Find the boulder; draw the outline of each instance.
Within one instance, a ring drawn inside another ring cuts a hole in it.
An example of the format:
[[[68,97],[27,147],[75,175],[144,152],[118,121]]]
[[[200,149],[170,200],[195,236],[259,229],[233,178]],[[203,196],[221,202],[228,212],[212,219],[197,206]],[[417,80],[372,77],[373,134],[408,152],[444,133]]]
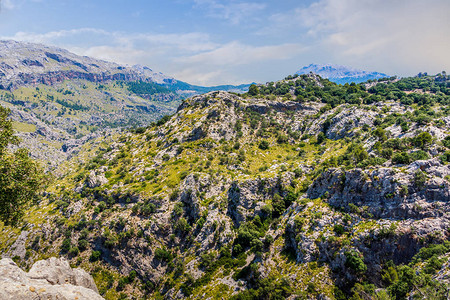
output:
[[[53,258],[36,262],[32,267],[28,273],[24,272],[9,258],[5,258],[0,261],[0,298],[5,300],[10,299],[20,300],[37,299],[56,299],[61,300],[65,299],[92,300],[97,300],[104,299],[99,294],[92,277],[86,272],[80,268],[72,269],[67,261],[63,259]]]

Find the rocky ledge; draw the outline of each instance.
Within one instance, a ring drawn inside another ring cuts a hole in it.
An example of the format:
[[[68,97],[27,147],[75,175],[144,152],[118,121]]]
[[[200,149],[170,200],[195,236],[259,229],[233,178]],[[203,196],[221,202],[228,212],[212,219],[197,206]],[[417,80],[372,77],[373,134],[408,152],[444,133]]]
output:
[[[9,258],[5,258],[0,261],[0,299],[13,299],[17,300],[26,299],[56,299],[61,300],[65,299],[92,300],[99,300],[103,299],[99,294],[93,279],[90,275],[80,268],[72,269],[67,261],[63,259],[52,258],[36,262],[27,273],[22,270]]]

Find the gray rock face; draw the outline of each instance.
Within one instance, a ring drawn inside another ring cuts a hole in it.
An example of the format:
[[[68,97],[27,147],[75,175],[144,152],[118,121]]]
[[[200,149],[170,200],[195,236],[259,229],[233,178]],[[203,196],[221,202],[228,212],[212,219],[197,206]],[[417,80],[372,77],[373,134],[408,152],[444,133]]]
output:
[[[448,165],[441,165],[438,160],[416,161],[403,172],[389,168],[380,168],[373,170],[366,170],[356,169],[349,171],[343,171],[339,169],[332,169],[325,173],[309,188],[308,197],[312,199],[328,194],[328,202],[334,206],[349,209],[351,204],[366,208],[366,212],[378,218],[404,219],[409,218],[419,219],[442,216],[447,210],[450,202],[449,183],[443,178],[450,174],[450,169]],[[415,179],[415,174],[419,169],[429,176],[426,181],[420,184]]]
[[[22,231],[8,252],[3,255],[3,257],[9,257],[11,258],[17,256],[23,259],[25,257],[26,253],[26,243],[28,236],[30,232],[28,231]]]
[[[273,178],[249,180],[239,183],[233,183],[228,191],[228,213],[235,223],[238,225],[246,220],[248,216],[253,216],[262,214],[262,209],[265,204],[264,200],[271,199],[277,193],[283,196],[294,177],[294,174],[290,172],[282,173],[282,176]]]
[[[108,179],[105,177],[104,172],[106,171],[106,167],[103,167],[103,168],[91,171],[87,179],[86,178],[86,183],[85,183],[87,187],[92,188],[98,187],[103,185],[104,184],[108,183]]]
[[[37,299],[59,299],[100,300],[104,298],[99,295],[96,286],[91,276],[81,269],[72,269],[67,261],[61,259],[53,258],[36,262],[28,273],[24,272],[9,258],[0,259],[0,299],[16,299],[20,300]]]

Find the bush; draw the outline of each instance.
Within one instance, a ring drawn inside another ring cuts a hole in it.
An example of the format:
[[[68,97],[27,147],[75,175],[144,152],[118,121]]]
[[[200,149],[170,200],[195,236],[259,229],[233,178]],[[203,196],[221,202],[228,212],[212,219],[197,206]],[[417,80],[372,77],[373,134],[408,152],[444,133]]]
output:
[[[80,251],[82,251],[86,250],[89,244],[89,242],[88,241],[84,239],[80,239],[79,241],[78,239],[78,247]]]
[[[419,170],[415,172],[414,177],[414,183],[417,188],[422,189],[425,185],[427,178],[425,174],[421,171]]]
[[[99,260],[101,256],[101,252],[99,251],[92,251],[92,252],[89,259],[92,262],[94,262]]]
[[[423,150],[419,150],[419,151],[414,152],[410,154],[410,155],[412,161],[423,160],[429,159],[429,155],[424,151]]]
[[[450,163],[450,151],[447,151],[441,155],[440,158],[443,163]]]
[[[263,140],[260,142],[258,147],[262,150],[267,150],[269,147],[269,142],[265,140]]]
[[[354,251],[347,251],[349,252],[345,252],[346,260],[345,265],[356,272],[356,273],[361,274],[365,273],[367,269],[367,267],[364,262],[362,258],[360,257],[361,255]]]
[[[178,197],[180,192],[179,190],[174,190],[170,195],[170,199],[171,201],[175,201]]]
[[[322,132],[320,132],[317,136],[317,144],[322,144],[326,139],[326,135]]]
[[[340,224],[336,224],[335,226],[334,224],[333,230],[336,234],[340,236],[341,235],[345,232],[344,226]]]
[[[121,277],[118,281],[118,283],[116,289],[118,291],[119,291],[123,290],[126,284],[128,284],[128,278],[126,277]]]
[[[450,136],[447,136],[442,142],[445,147],[450,148]]]
[[[69,254],[69,255],[73,256],[77,256],[78,255],[80,251],[78,247],[72,247],[71,249],[70,247]]]
[[[381,152],[381,156],[386,159],[390,159],[391,158],[393,154],[393,150],[390,148],[386,148],[388,149],[383,149]]]
[[[254,96],[258,95],[259,91],[258,87],[254,84],[250,85],[248,93],[250,94],[248,95]]]
[[[413,144],[418,147],[423,148],[424,148],[430,144],[432,140],[432,137],[430,133],[426,132],[423,132],[419,134],[414,138],[413,139]]]
[[[411,162],[411,158],[407,152],[401,152],[399,153],[395,153],[392,158],[392,162],[395,164],[408,164]]]
[[[159,120],[156,122],[156,126],[160,126],[166,123],[166,122],[170,120],[170,116],[166,115],[167,116],[164,116]]]
[[[187,221],[184,217],[181,217],[175,224],[175,230],[180,232],[182,234],[187,234],[191,229],[191,227]]]
[[[288,137],[284,135],[279,135],[277,139],[277,143],[280,144],[284,144],[288,142]]]
[[[161,261],[168,262],[171,260],[171,255],[169,251],[164,248],[157,248],[155,251],[155,258]]]
[[[61,246],[61,251],[65,253],[69,252],[69,251],[71,247],[71,240],[70,238],[66,238],[63,242]]]

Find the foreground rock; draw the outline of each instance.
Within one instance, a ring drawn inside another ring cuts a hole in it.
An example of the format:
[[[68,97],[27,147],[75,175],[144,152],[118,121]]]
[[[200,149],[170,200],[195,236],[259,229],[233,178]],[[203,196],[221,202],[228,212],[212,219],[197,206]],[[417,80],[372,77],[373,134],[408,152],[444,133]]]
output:
[[[81,300],[86,299],[92,300],[103,299],[99,294],[92,277],[82,269],[72,269],[67,261],[62,259],[52,258],[36,262],[28,273],[24,272],[9,258],[0,259],[0,299],[77,299]]]

